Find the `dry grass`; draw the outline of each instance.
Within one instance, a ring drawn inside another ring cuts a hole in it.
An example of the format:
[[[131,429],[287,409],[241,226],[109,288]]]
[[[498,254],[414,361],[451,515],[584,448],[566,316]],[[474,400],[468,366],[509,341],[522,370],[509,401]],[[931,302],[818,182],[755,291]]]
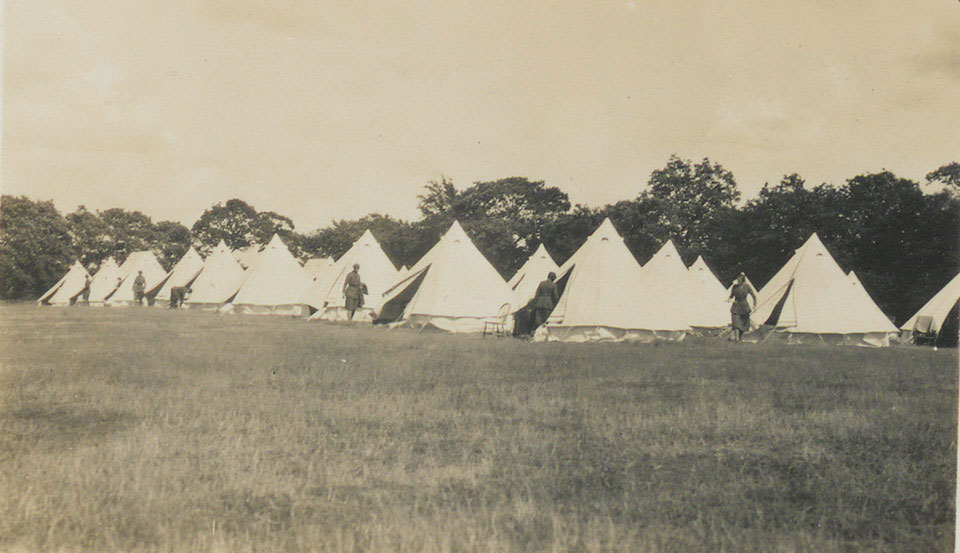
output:
[[[655,346],[622,344],[560,345],[317,324],[293,319],[145,309],[60,309],[8,304],[0,308],[0,549],[12,551],[477,551],[952,551],[957,381],[955,351],[906,348],[875,350],[797,346],[741,346],[704,340]]]

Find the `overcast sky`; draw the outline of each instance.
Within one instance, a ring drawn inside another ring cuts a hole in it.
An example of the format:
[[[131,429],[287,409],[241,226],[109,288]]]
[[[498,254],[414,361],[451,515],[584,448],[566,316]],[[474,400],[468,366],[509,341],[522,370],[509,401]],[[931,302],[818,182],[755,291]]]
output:
[[[708,0],[509,2],[254,0],[7,0],[3,33],[2,192],[54,200],[59,209],[121,207],[191,225],[206,207],[233,197],[291,217],[302,232],[372,212],[416,219],[416,196],[427,181],[447,174],[460,189],[477,181],[520,175],[561,188],[576,202],[594,206],[634,197],[672,152],[695,161],[705,156],[733,171],[745,197],[795,171],[815,185],[885,168],[914,181],[960,155],[960,3],[947,0],[784,1]]]

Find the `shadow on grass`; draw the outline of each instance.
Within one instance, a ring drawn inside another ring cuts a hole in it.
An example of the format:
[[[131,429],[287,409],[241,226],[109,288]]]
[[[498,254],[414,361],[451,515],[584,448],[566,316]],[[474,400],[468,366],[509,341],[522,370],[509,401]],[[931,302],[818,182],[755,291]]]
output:
[[[136,420],[134,416],[125,412],[61,405],[27,405],[13,410],[0,412],[0,451],[21,451],[39,448],[50,450],[65,449],[83,442],[99,440],[132,427]]]

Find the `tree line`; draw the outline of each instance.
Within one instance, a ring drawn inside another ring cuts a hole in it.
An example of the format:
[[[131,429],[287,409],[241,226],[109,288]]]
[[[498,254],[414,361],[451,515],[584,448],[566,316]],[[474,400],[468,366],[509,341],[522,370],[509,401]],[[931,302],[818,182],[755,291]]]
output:
[[[168,271],[192,244],[205,255],[222,239],[233,249],[264,243],[277,232],[297,257],[341,256],[368,227],[397,266],[414,264],[435,243],[456,218],[505,279],[514,273],[542,242],[559,263],[569,257],[606,216],[611,219],[639,263],[645,263],[667,239],[673,239],[688,265],[700,254],[726,284],[742,270],[759,286],[773,275],[811,233],[816,231],[844,269],[854,269],[882,309],[901,323],[957,273],[960,258],[960,162],[949,163],[927,174],[924,185],[886,171],[857,175],[840,186],[825,184],[809,187],[799,174],[785,175],[779,183],[764,185],[757,197],[740,205],[740,192],[733,174],[708,158],[696,163],[673,155],[663,167],[652,172],[645,187],[635,198],[596,208],[571,204],[566,192],[520,176],[473,184],[460,190],[448,178],[428,182],[419,198],[420,220],[407,221],[376,213],[352,220],[338,220],[308,233],[298,233],[292,221],[281,214],[259,210],[237,198],[209,207],[190,228],[173,221],[154,222],[143,213],[116,208],[92,212],[82,206],[62,216],[51,202],[4,195],[0,200],[0,299],[34,298],[58,280],[76,258],[93,271],[110,255],[120,262],[132,251],[151,250]]]

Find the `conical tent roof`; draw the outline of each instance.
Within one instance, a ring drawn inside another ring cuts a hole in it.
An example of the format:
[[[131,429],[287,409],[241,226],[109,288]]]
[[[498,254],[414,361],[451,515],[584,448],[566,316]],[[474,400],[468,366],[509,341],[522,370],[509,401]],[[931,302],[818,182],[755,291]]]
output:
[[[577,341],[604,339],[651,339],[658,337],[681,338],[689,328],[682,314],[668,298],[652,293],[644,285],[640,266],[608,218],[601,225],[560,269],[558,281],[563,289],[557,305],[544,325],[534,337],[539,340],[550,339]]]
[[[709,266],[705,261],[702,256],[698,256],[694,263],[688,269],[690,273],[694,275],[696,281],[704,290],[708,294],[713,296],[720,297],[724,300],[728,299],[729,294],[728,290],[723,285]]]
[[[171,288],[179,286],[189,286],[196,279],[203,267],[203,260],[197,251],[191,246],[188,250],[174,266],[166,278],[160,285],[154,296],[155,300],[169,300]]]
[[[107,297],[106,302],[116,305],[135,301],[133,289],[134,282],[139,272],[142,271],[146,284],[144,290],[151,290],[165,278],[167,274],[150,250],[132,252],[127,259],[120,267],[122,281],[114,293]]]
[[[112,257],[108,257],[100,266],[91,283],[90,302],[103,302],[119,285],[122,278],[122,274],[119,267]]]
[[[714,328],[728,326],[731,320],[730,306],[727,302],[729,294],[700,255],[696,260],[687,270],[693,291],[692,297],[697,298],[693,306],[693,316],[690,320],[691,326]]]
[[[207,258],[200,273],[191,285],[192,292],[184,303],[189,306],[218,305],[222,304],[234,296],[242,283],[246,274],[234,257],[232,253],[222,239],[219,244]]]
[[[37,300],[39,304],[58,305],[69,305],[83,291],[86,281],[90,277],[87,271],[79,261],[75,261],[66,274],[52,287]]]
[[[384,293],[384,306],[380,321],[385,322],[392,320],[408,321],[415,325],[431,325],[445,330],[467,332],[477,332],[483,329],[483,319],[497,316],[502,305],[511,303],[510,289],[499,273],[475,246],[456,220],[437,244],[414,265],[407,276]],[[395,302],[388,310],[387,303]]]
[[[939,332],[943,326],[946,319],[951,313],[954,307],[960,299],[960,274],[958,274],[942,289],[936,294],[916,313],[905,323],[900,328],[904,330],[913,330],[916,323],[917,318],[921,316],[930,316],[933,320],[933,326],[932,330]]]
[[[508,285],[513,292],[514,302],[514,307],[521,307],[533,297],[540,282],[544,280],[550,272],[558,272],[559,268],[542,243],[537,249],[509,281]]]
[[[274,307],[297,305],[311,281],[297,261],[291,254],[279,236],[275,234],[271,240],[260,253],[254,265],[249,268],[238,292],[231,302],[234,306]]]
[[[238,264],[245,270],[251,268],[256,262],[260,253],[264,246],[258,244],[254,244],[243,248],[239,248],[233,251],[233,255]]]
[[[642,280],[640,285],[650,294],[668,299],[675,310],[688,325],[696,327],[721,327],[730,323],[729,307],[722,296],[712,296],[707,294],[692,272],[688,270],[672,240],[668,240],[660,249],[641,269]]]
[[[859,334],[892,333],[898,331],[864,290],[862,294],[853,292],[858,289],[844,273],[815,232],[784,266],[760,291],[752,318],[756,326],[769,322],[777,327],[793,333],[850,335]]]
[[[321,257],[319,258],[314,258],[307,260],[303,267],[305,273],[314,281],[323,275],[325,271],[334,265],[334,261],[329,257]]]
[[[361,280],[367,287],[368,293],[364,300],[364,308],[379,311],[383,301],[382,293],[399,279],[396,268],[384,252],[381,246],[368,228],[348,251],[337,260],[334,265],[312,284],[304,294],[302,302],[317,309],[344,307],[345,301],[343,290],[346,277],[353,269],[353,264],[359,264]]]

